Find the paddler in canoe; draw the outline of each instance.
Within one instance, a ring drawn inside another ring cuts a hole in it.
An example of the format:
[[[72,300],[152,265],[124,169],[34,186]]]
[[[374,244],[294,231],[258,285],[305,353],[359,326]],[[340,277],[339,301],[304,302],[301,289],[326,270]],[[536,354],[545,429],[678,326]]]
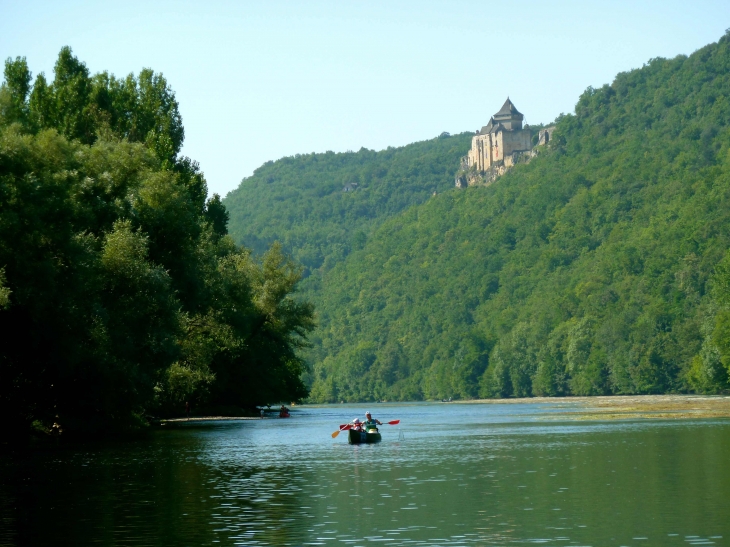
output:
[[[352,422],[352,426],[348,434],[348,441],[350,444],[373,443],[380,442],[382,438],[378,430],[377,426],[383,424],[379,420],[373,419],[371,414],[368,410],[366,413],[366,421],[362,422],[357,418]]]
[[[357,418],[347,424],[341,425],[339,429],[331,434],[332,438],[336,438],[341,431],[348,431],[348,441],[352,444],[380,442],[381,436],[377,428],[378,425],[384,425],[379,420],[373,419],[371,413],[366,411],[366,421],[362,422]],[[386,423],[389,425],[396,425],[400,423],[400,420],[393,420]]]
[[[376,419],[373,419],[371,414],[368,410],[365,414],[366,420],[363,424],[363,428],[366,430],[375,429],[377,432],[377,425],[382,425],[382,422]]]

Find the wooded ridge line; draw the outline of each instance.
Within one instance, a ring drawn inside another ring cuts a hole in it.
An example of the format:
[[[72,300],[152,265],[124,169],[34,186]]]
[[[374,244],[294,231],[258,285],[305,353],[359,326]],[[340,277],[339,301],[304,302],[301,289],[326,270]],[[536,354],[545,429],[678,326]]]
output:
[[[665,393],[720,393],[730,389],[730,39],[727,35],[691,55],[653,60],[598,89],[587,88],[571,113],[555,120],[549,141],[526,163],[516,163],[488,186],[453,187],[474,134],[448,135],[388,150],[299,155],[264,164],[224,199],[207,196],[207,184],[196,162],[179,154],[185,134],[174,93],[162,75],[147,69],[125,78],[90,73],[68,48],[61,49],[51,82],[41,73],[34,81],[24,58],[7,59],[0,96],[0,407],[10,433],[37,430],[80,434],[140,429],[148,419],[181,416],[188,402],[200,414],[241,415],[257,406],[285,401],[337,402]]]
[[[576,104],[575,113],[559,117],[545,149],[527,164],[517,164],[488,187],[453,188],[453,181],[474,134],[449,135],[389,150],[300,155],[265,164],[226,197],[234,239],[256,249],[276,240],[306,268],[300,295],[316,305],[318,324],[307,359],[313,368],[305,376],[314,402],[694,392],[715,393],[727,390],[730,361],[730,317],[728,313],[728,189],[730,93],[728,36],[688,56],[650,60],[643,68],[619,74],[611,85],[587,89]]]

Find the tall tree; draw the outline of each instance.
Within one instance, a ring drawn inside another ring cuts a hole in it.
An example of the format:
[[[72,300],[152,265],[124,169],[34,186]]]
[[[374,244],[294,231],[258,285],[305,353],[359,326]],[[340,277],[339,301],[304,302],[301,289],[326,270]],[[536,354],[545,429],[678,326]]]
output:
[[[27,124],[28,118],[28,106],[27,102],[30,90],[30,86],[32,75],[28,68],[25,57],[16,57],[15,61],[9,58],[5,61],[4,75],[5,80],[0,88],[0,121],[5,124],[15,123]]]
[[[49,85],[41,73],[30,91],[30,76],[24,59],[8,60],[0,100],[0,376],[0,409],[9,431],[24,430],[32,420],[63,423],[65,431],[80,433],[138,427],[146,413],[178,413],[187,399],[199,404],[245,406],[300,399],[308,394],[300,378],[305,366],[298,352],[313,327],[312,307],[293,298],[300,271],[275,247],[261,263],[227,236],[228,213],[217,194],[207,201],[207,184],[196,162],[178,156],[184,133],[174,94],[164,78],[148,69],[120,81],[106,73],[94,75],[65,47],[56,64],[54,81]]]

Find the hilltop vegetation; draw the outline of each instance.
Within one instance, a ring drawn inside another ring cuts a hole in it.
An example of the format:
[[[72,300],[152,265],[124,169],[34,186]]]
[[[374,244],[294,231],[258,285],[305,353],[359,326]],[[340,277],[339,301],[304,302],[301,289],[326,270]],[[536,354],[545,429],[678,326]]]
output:
[[[619,75],[611,85],[585,91],[573,114],[559,118],[552,146],[528,165],[517,166],[493,185],[446,193],[385,222],[361,249],[327,274],[318,303],[323,338],[316,352],[312,398],[319,401],[459,397],[497,397],[570,394],[651,393],[694,390],[710,392],[727,388],[727,331],[720,273],[713,291],[710,279],[730,245],[730,41],[726,37],[688,57],[652,60],[643,68]]]
[[[230,213],[230,232],[236,241],[262,253],[274,241],[280,241],[286,251],[306,268],[304,276],[328,270],[354,250],[361,249],[373,229],[386,219],[414,205],[425,202],[434,194],[450,190],[454,185],[454,174],[459,164],[459,159],[470,145],[471,134],[453,136],[443,133],[440,137],[399,148],[389,148],[379,152],[363,149],[357,152],[297,155],[266,163],[225,198],[225,204]]]
[[[146,413],[174,413],[188,399],[196,405],[245,406],[307,397],[314,401],[342,401],[726,391],[730,385],[730,40],[727,36],[690,56],[655,60],[599,89],[587,89],[571,115],[560,116],[551,144],[527,165],[518,165],[490,187],[453,188],[453,177],[472,135],[447,136],[379,152],[309,154],[267,163],[222,202],[218,196],[207,199],[206,181],[195,162],[178,154],[185,135],[174,94],[163,77],[147,69],[121,80],[105,73],[92,75],[67,47],[60,52],[52,83],[39,74],[34,83],[24,59],[7,60],[0,98],[0,406],[9,432],[56,421],[72,432],[135,427]],[[315,324],[311,298],[318,310],[307,369],[301,353]],[[303,298],[292,296],[302,275]]]
[[[311,269],[323,264],[308,290],[318,309],[319,328],[310,357],[313,364],[311,400],[318,401],[393,400],[609,393],[712,392],[727,389],[730,360],[728,260],[721,262],[730,244],[730,46],[727,36],[687,57],[654,59],[641,69],[619,74],[611,85],[585,91],[572,114],[560,117],[552,144],[528,165],[519,165],[491,186],[454,190],[449,176],[468,147],[468,135],[445,140],[459,144],[440,166],[420,166],[414,157],[413,168],[439,175],[445,191],[411,206],[375,209],[357,226],[353,210],[324,208],[324,197],[337,204],[357,195],[341,195],[340,188],[349,181],[336,171],[311,170],[321,156],[304,156],[265,166],[255,176],[256,193],[247,194],[256,205],[231,207],[236,222],[247,226],[247,241],[282,239],[294,248],[316,249],[318,260],[309,261],[309,250],[298,255]],[[286,167],[290,182],[274,191],[276,166]],[[358,245],[345,245],[349,227],[364,226]],[[412,182],[426,197],[434,183],[418,174]],[[379,156],[361,150],[362,172]],[[329,233],[347,250],[335,254],[327,244]],[[402,190],[395,180],[384,189],[397,199]],[[323,201],[310,205],[300,187],[311,197],[319,191]]]
[[[218,196],[207,199],[207,185],[195,161],[177,156],[185,136],[175,97],[163,76],[146,69],[121,80],[104,73],[93,75],[66,47],[59,54],[51,84],[40,73],[31,86],[31,75],[24,58],[7,59],[0,96],[0,408],[6,434],[26,430],[32,421],[46,428],[56,421],[68,434],[137,428],[146,413],[182,413],[185,404],[250,406],[300,398],[308,394],[300,378],[305,366],[297,353],[313,324],[311,305],[290,299],[301,271],[274,245],[259,262],[248,250],[235,245],[226,230],[228,215]]]

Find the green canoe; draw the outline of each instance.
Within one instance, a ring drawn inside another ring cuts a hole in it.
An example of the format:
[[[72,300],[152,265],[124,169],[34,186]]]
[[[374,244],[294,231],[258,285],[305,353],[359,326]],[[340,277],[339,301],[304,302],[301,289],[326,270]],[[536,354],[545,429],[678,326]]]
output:
[[[351,429],[348,431],[349,435],[348,442],[351,444],[376,443],[381,441],[381,434],[376,430],[371,430],[367,432],[363,431],[356,431]]]

